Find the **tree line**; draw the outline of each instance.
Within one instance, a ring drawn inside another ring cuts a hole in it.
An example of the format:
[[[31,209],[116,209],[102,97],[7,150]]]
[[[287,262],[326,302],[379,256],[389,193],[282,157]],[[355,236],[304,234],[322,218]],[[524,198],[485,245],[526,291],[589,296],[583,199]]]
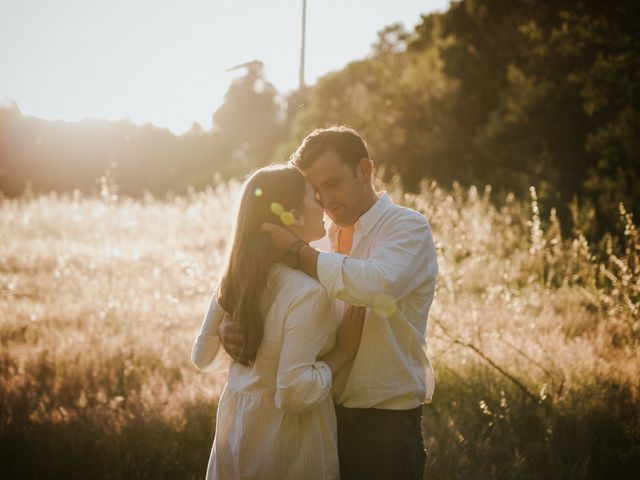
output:
[[[243,175],[256,166],[286,159],[309,130],[331,124],[349,124],[363,133],[386,180],[397,175],[407,190],[417,190],[422,179],[433,179],[445,186],[457,181],[463,185],[491,185],[495,191],[525,197],[533,184],[543,205],[558,207],[561,217],[570,220],[570,203],[595,216],[595,224],[606,228],[617,217],[618,201],[638,216],[640,206],[640,46],[638,8],[632,0],[611,1],[464,0],[452,3],[446,12],[422,16],[418,25],[410,31],[393,24],[380,31],[369,56],[321,78],[315,85],[282,95],[266,80],[263,63],[256,61],[243,65],[245,74],[232,82],[222,106],[213,113],[213,130],[205,131],[197,124],[181,137],[151,125],[137,126],[127,121],[48,122],[23,116],[15,104],[0,110],[0,188],[6,195],[20,194],[27,179],[35,190],[82,188],[90,189],[106,168],[115,169],[120,191],[134,196],[146,189],[157,194],[210,184],[214,175],[222,179]]]

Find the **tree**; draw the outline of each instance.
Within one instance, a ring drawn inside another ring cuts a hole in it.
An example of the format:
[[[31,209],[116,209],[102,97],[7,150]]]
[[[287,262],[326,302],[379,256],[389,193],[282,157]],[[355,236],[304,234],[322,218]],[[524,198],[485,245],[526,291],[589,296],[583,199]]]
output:
[[[463,0],[452,3],[448,11],[425,16],[413,32],[405,32],[400,25],[391,25],[380,32],[371,56],[321,78],[309,91],[306,110],[298,113],[292,124],[292,137],[299,140],[309,129],[332,123],[346,123],[361,131],[370,144],[375,162],[389,175],[399,174],[405,187],[414,190],[422,178],[433,178],[446,185],[456,180],[464,185],[493,185],[494,191],[527,197],[530,184],[536,187],[543,207],[556,207],[564,225],[571,226],[570,204],[575,199],[595,211],[601,232],[588,232],[596,237],[617,220],[617,203],[623,200],[628,210],[640,215],[640,39],[640,16],[633,1],[602,2],[597,0],[547,2],[540,0]]]
[[[278,101],[278,93],[274,86],[265,79],[263,63],[256,60],[231,69],[246,69],[245,75],[234,80],[226,94],[224,103],[213,115],[213,132],[226,159],[222,164],[225,175],[245,174],[252,168],[268,163],[277,144],[283,137],[283,113]]]

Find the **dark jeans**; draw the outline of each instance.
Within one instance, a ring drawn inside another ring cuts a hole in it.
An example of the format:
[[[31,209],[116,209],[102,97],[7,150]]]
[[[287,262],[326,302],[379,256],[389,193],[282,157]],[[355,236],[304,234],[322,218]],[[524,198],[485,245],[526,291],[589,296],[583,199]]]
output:
[[[336,406],[338,430],[338,445],[341,480],[371,480],[394,479],[419,480],[423,478],[426,461],[426,453],[424,449],[421,428],[422,407],[410,410],[359,409]]]

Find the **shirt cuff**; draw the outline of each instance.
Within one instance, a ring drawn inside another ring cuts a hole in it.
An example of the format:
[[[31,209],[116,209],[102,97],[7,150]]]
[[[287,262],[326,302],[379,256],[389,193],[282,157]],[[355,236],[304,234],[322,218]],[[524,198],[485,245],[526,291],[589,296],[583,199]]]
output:
[[[327,292],[328,297],[332,300],[336,298],[341,291],[344,290],[344,284],[342,276],[342,265],[346,257],[347,256],[337,253],[327,253],[321,252],[318,257],[317,264],[318,279]]]
[[[315,365],[323,381],[323,385],[326,385],[327,391],[331,389],[333,377],[331,370],[327,363],[323,361],[316,361]]]

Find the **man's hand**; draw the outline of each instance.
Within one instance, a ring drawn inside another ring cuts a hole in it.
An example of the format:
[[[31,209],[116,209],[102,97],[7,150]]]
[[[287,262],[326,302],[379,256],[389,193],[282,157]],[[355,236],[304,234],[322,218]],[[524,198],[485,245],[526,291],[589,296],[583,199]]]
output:
[[[229,356],[237,362],[246,365],[246,363],[240,361],[244,347],[244,338],[240,330],[239,325],[233,322],[231,317],[229,314],[225,314],[221,322],[218,327],[218,333],[222,346]]]
[[[263,223],[260,230],[270,234],[275,246],[276,250],[281,256],[285,254],[288,249],[291,248],[298,239],[294,234],[281,226],[269,223]]]

